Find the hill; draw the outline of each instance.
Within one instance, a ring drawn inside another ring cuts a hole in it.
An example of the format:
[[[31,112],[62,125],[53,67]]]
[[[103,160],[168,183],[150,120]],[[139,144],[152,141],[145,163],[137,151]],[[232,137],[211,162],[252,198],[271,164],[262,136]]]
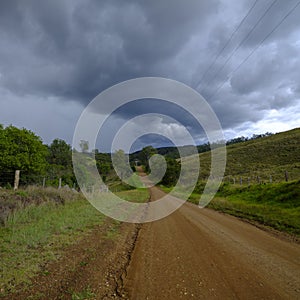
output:
[[[233,181],[242,179],[244,183],[249,180],[251,182],[256,181],[265,182],[270,181],[270,175],[273,182],[278,182],[285,181],[285,173],[287,170],[288,179],[293,180],[300,179],[300,128],[257,139],[247,141],[227,146],[227,162],[224,181]],[[211,156],[211,152],[199,153],[201,169],[199,179],[205,180],[209,176],[210,170]],[[184,158],[189,161],[192,170],[194,163],[194,157]]]
[[[223,182],[215,198],[210,202],[209,207],[241,218],[260,223],[266,226],[300,236],[300,132],[300,128],[280,133],[274,135],[227,146],[227,165]],[[199,177],[199,181],[194,191],[189,200],[197,204],[210,171],[210,166],[211,152],[199,153],[200,159],[201,173]],[[192,170],[196,158],[191,156],[183,159],[187,159]]]

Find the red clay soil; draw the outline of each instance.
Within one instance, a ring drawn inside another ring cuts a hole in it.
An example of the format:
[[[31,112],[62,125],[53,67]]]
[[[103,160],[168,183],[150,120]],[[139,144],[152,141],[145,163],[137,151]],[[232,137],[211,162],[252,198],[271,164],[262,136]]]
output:
[[[171,215],[161,220],[143,225],[140,231],[131,259],[124,284],[128,299],[270,299],[300,299],[300,248],[298,244],[282,240],[252,225],[235,218],[207,209],[202,209],[190,203],[186,203],[178,210]],[[161,198],[163,192],[154,186],[151,190],[151,201]]]

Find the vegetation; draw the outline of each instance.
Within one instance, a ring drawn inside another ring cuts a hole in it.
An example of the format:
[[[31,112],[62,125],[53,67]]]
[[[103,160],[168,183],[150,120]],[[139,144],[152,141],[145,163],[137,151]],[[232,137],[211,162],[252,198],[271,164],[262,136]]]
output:
[[[209,205],[211,208],[240,217],[256,221],[265,225],[300,236],[300,180],[296,181],[264,185],[258,184],[247,187],[247,186],[240,187],[229,184],[224,184],[221,188],[216,197]]]
[[[227,163],[223,185],[218,194],[217,198],[211,203],[211,207],[235,214],[243,214],[239,210],[243,203],[244,217],[252,218],[269,225],[293,232],[297,232],[293,216],[297,216],[298,206],[292,207],[289,199],[299,199],[297,192],[294,195],[290,189],[297,191],[300,177],[300,128],[277,134],[269,134],[255,135],[251,138],[240,137],[227,141]],[[62,178],[62,184],[72,186],[77,183],[73,171],[71,146],[62,140],[56,139],[48,146],[43,145],[41,139],[31,131],[10,126],[5,128],[0,124],[0,185],[8,187],[13,184],[13,174],[16,169],[21,169],[21,184],[41,183],[43,177],[47,178],[46,185],[58,186],[58,178]],[[127,183],[122,182],[113,168],[111,154],[107,153],[101,153],[97,150],[88,153],[88,141],[81,140],[80,146],[82,153],[73,150],[75,154],[92,164],[96,163],[97,168],[103,179],[111,191],[126,194],[125,198],[132,197],[138,201],[146,201],[149,195],[136,174],[130,176],[130,170],[125,168],[128,157],[121,149],[114,154],[114,159]],[[155,148],[149,146],[129,156],[132,170],[135,171],[135,163],[142,165],[147,174],[151,171],[149,163],[150,158],[157,154],[164,155],[166,163],[166,171],[159,184],[170,188],[176,184],[180,172],[179,151],[174,147]],[[42,194],[36,197],[26,191],[20,191],[13,196],[19,198],[18,203],[8,200],[9,190],[2,190],[0,197],[1,205],[0,220],[4,225],[10,212],[35,204],[48,203],[48,198],[52,198],[55,203],[64,204],[63,197],[55,195],[47,196]],[[210,172],[211,156],[210,146],[218,147],[220,143],[208,144],[198,146],[201,168],[199,179],[191,199],[196,199],[202,192]],[[195,156],[188,156],[191,146],[182,146],[180,151],[187,155],[183,158],[190,166],[191,174],[195,165]],[[151,168],[160,170],[162,166],[160,158],[151,159]],[[279,215],[284,213],[294,224],[285,224]],[[83,163],[82,168],[79,161],[79,171],[85,179],[87,171]],[[272,217],[260,212],[263,207],[268,207]],[[263,201],[262,199],[270,199],[271,195],[275,201]],[[95,184],[95,182],[89,182],[86,186]],[[295,183],[289,186],[291,179]],[[283,198],[279,200],[276,194]],[[158,175],[152,172],[153,177]],[[284,185],[285,180],[290,181]],[[248,207],[252,212],[247,211]],[[275,183],[280,183],[277,187]],[[294,205],[298,205],[296,200]]]
[[[72,243],[82,237],[84,232],[88,231],[92,226],[103,223],[104,217],[94,208],[79,194],[75,194],[71,191],[61,191],[53,190],[43,191],[36,190],[24,191],[24,198],[26,194],[34,199],[43,193],[52,195],[50,199],[46,200],[38,205],[32,202],[23,208],[14,210],[13,213],[9,214],[4,226],[0,228],[1,250],[1,261],[0,265],[1,273],[1,290],[8,291],[13,290],[16,285],[22,282],[29,282],[30,277],[39,270],[41,265],[48,261],[56,258],[60,253],[63,247]],[[58,198],[64,199],[59,203],[53,200]],[[56,193],[56,197],[52,196]]]
[[[0,126],[0,184],[4,184],[8,182],[12,184],[15,170],[22,170],[22,175],[21,182],[33,182],[36,175],[45,174],[47,163],[46,158],[48,153],[47,148],[42,142],[39,137],[29,130],[25,129],[19,129],[13,126],[9,126],[5,128],[1,125]]]
[[[77,182],[73,171],[72,160],[72,151],[71,146],[61,139],[54,139],[52,143],[48,146],[43,144],[41,138],[29,130],[25,129],[20,129],[13,126],[3,127],[0,123],[0,186],[10,188],[13,186],[15,170],[21,170],[20,185],[26,186],[32,184],[42,185],[44,180],[45,186],[58,186],[59,179],[61,179],[62,185],[77,186]],[[113,169],[111,159],[111,155],[107,153],[99,153],[97,149],[90,153],[88,151],[88,143],[85,141],[81,141],[80,146],[83,152],[93,160],[95,159],[98,170],[101,175],[104,183],[109,176],[116,176]]]
[[[47,159],[48,163],[47,174],[48,179],[47,184],[51,186],[58,186],[58,181],[60,177],[64,185],[72,186],[76,181],[73,171],[72,164],[72,150],[70,145],[63,140],[59,139],[55,139],[48,147],[48,155]]]
[[[3,226],[0,227],[0,247],[1,258],[0,265],[1,281],[0,290],[5,293],[14,290],[17,284],[30,282],[30,277],[37,273],[47,261],[55,259],[60,255],[66,246],[75,243],[91,230],[95,225],[102,224],[106,218],[97,210],[79,193],[65,189],[58,190],[53,188],[27,188],[26,190],[12,191],[6,190],[0,191],[0,195],[1,203],[6,203],[15,208],[6,217]],[[144,202],[149,199],[149,192],[145,189],[136,189],[138,190],[123,191],[116,194],[128,201]],[[106,234],[111,238],[117,234],[119,226],[116,226],[113,231]]]
[[[116,195],[125,200],[131,202],[143,203],[148,201],[150,197],[150,195],[148,189],[142,188],[138,188],[140,189],[134,189],[125,191],[117,192]]]
[[[180,158],[179,149],[182,154],[183,152],[183,156],[187,156],[191,155],[191,150],[189,150],[195,146],[186,145],[184,146],[175,147],[173,146],[167,147],[163,147],[155,149],[153,147],[149,146],[147,147],[150,147],[154,149],[155,153],[171,158],[176,159]],[[231,139],[227,141],[226,140],[226,145],[230,145],[244,142],[259,139],[273,135],[272,133],[268,132],[264,134],[252,134],[254,135],[250,138],[246,137],[243,136]],[[197,146],[197,149],[198,153],[202,153],[210,151],[213,148],[223,145],[225,142],[224,140],[221,144],[217,142],[212,144],[212,145],[208,142]],[[143,152],[145,148],[143,150],[134,152],[135,153],[130,154],[131,160],[132,161],[136,159],[139,159],[142,163],[143,161]]]
[[[226,183],[223,184],[214,198],[207,206],[213,209],[239,217],[250,221],[254,221],[281,231],[300,236],[300,180],[296,181],[268,184],[257,184],[249,186],[243,186]],[[198,206],[201,194],[205,184],[200,184],[201,193],[193,192],[190,196],[188,200]],[[170,192],[173,188],[162,186],[160,187],[166,192]]]
[[[227,213],[250,220],[255,221],[292,234],[300,235],[300,153],[299,149],[300,141],[300,128],[274,135],[268,134],[255,136],[251,139],[238,139],[228,143],[227,150],[227,164],[223,183],[216,196],[209,205],[209,207]],[[210,171],[211,155],[210,151],[199,154],[201,170],[199,180],[189,201],[198,204]],[[191,171],[195,164],[195,158],[191,156],[184,158],[190,165]],[[168,193],[172,188],[162,187]],[[286,171],[288,176],[288,182],[286,182]]]
[[[168,187],[176,185],[177,182],[179,178],[180,172],[180,166],[179,162],[174,159],[167,157],[166,158],[167,168],[165,173],[160,183]]]
[[[155,156],[157,154],[164,155],[166,163],[166,170],[163,177],[158,184],[162,184],[166,186],[171,186],[176,184],[179,177],[180,171],[180,165],[174,157],[173,153],[173,148],[162,148],[156,149],[151,146],[147,146],[140,151],[130,155],[130,159],[133,163],[133,161],[137,161],[144,166],[145,172],[149,174],[151,171],[152,179],[155,180],[160,176],[160,172],[162,167],[161,161],[158,157],[154,159],[152,159],[152,163],[151,168],[149,162],[151,157]],[[170,149],[171,153],[168,152],[168,149]],[[166,152],[159,150],[166,150]]]
[[[130,176],[131,172],[131,170],[132,169],[128,168],[128,158],[123,150],[119,150],[114,153],[113,154],[113,160],[114,166],[118,174],[121,179],[126,179]]]
[[[94,294],[90,288],[88,288],[78,293],[74,292],[73,291],[71,299],[74,300],[79,300],[94,299],[96,295]]]
[[[241,178],[243,183],[247,185],[249,180],[251,184],[259,182],[263,183],[270,182],[270,178],[274,182],[280,182],[285,181],[285,172],[288,171],[288,180],[295,180],[300,178],[300,153],[299,149],[300,141],[300,128],[293,130],[250,140],[243,142],[227,145],[227,160],[224,180],[228,182],[234,182],[239,183]],[[200,153],[200,171],[199,180],[207,180],[210,173],[211,156],[211,152]],[[196,163],[194,157],[191,156],[184,158],[189,164],[192,171]]]
[[[249,177],[256,180],[258,175],[262,181],[269,181],[271,175],[272,177],[272,181],[280,182],[285,180],[285,171],[288,171],[290,180],[299,179],[300,175],[300,153],[299,149],[300,141],[300,129],[296,129],[286,132],[280,133],[266,137],[228,146],[227,149],[227,166],[225,176],[236,175],[244,177],[244,179]]]
[[[150,157],[156,154],[157,154],[157,150],[151,146],[146,146],[148,147],[143,148],[141,152],[140,153],[139,158],[140,162],[145,168],[145,172],[148,173],[150,172],[150,168],[149,161]]]
[[[96,225],[104,223],[105,217],[83,198],[81,194],[67,187],[60,189],[32,187],[15,191],[8,189],[0,189],[0,225],[1,260],[0,264],[1,278],[1,293],[13,291],[18,284],[29,282],[31,277],[39,271],[46,262],[57,258],[66,246],[76,242]],[[290,131],[273,135],[269,134],[254,136],[250,139],[240,137],[227,142],[227,164],[224,181],[215,198],[210,203],[208,207],[269,226],[276,229],[300,236],[300,129],[295,129]],[[44,145],[39,137],[29,130],[9,126],[5,128],[0,125],[0,185],[9,187],[13,182],[13,174],[16,169],[21,170],[21,184],[37,183],[37,178],[47,177],[47,185],[58,186],[58,178],[62,178],[62,183],[72,187],[76,180],[73,171],[71,146],[62,140],[56,139],[48,146]],[[111,153],[99,153],[97,149],[88,153],[88,142],[81,141],[81,153],[74,151],[79,159],[78,167],[84,179],[88,170],[80,162],[80,158],[91,164],[96,164],[98,170],[109,189],[125,200],[142,203],[149,200],[149,193],[135,173],[130,176],[130,170],[126,170],[127,154],[120,150],[114,154],[114,159],[127,183],[122,182],[118,177],[112,165]],[[180,172],[179,151],[173,147],[155,149],[150,146],[129,156],[133,172],[135,163],[142,165],[147,174],[152,169],[162,169],[162,163],[159,157],[152,157],[156,154],[164,155],[166,163],[166,171],[159,183],[168,193],[177,182]],[[205,181],[210,174],[211,155],[209,143],[198,147],[201,169],[198,182],[189,200],[197,204],[205,186]],[[92,292],[88,289],[81,292],[72,294],[72,299],[94,298]],[[180,149],[186,154],[185,161],[190,164],[191,172],[195,165],[194,156],[188,156],[190,145]],[[119,231],[119,222],[107,233],[107,238],[115,238]],[[148,163],[152,156],[151,167]]]
[[[95,156],[97,168],[103,180],[105,183],[108,177],[113,171],[112,163],[111,159],[111,155],[108,153],[99,153],[98,150],[95,150]]]

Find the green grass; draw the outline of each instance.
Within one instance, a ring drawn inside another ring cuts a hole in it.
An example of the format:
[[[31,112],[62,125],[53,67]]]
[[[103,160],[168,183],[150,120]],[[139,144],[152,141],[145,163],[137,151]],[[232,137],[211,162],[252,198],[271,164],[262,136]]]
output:
[[[127,201],[141,203],[147,202],[148,201],[150,197],[149,190],[146,188],[139,188],[137,189],[119,192],[116,193],[119,197]]]
[[[63,191],[52,189],[38,189],[34,188],[23,191],[13,192],[4,191],[0,194],[2,202],[11,205],[18,202],[14,207],[14,211],[6,218],[4,226],[0,226],[0,240],[1,244],[0,249],[1,254],[0,269],[1,283],[0,287],[1,293],[5,293],[12,292],[19,283],[30,283],[30,278],[36,274],[47,261],[54,260],[62,254],[66,246],[76,243],[81,238],[96,226],[104,222],[105,216],[93,207],[81,194],[68,191]],[[145,202],[149,199],[149,193],[147,189],[133,189],[135,190],[122,191],[117,193],[119,196],[128,201]],[[106,238],[113,239],[118,235],[120,223],[116,221],[111,225],[106,234]],[[28,203],[25,205],[18,205],[21,203]]]
[[[58,257],[65,246],[75,243],[86,232],[94,226],[103,222],[104,216],[91,206],[87,200],[83,199],[78,199],[73,201],[67,202],[63,205],[59,205],[53,202],[47,202],[40,205],[29,205],[24,209],[18,210],[10,215],[6,223],[5,227],[0,227],[1,253],[1,260],[0,264],[1,276],[1,291],[10,291],[14,290],[15,286],[23,282],[30,282],[30,277],[40,270],[40,266],[47,261],[52,260]]]
[[[128,183],[133,186],[139,188],[143,188],[144,186],[144,185],[140,179],[140,177],[135,173],[133,173],[131,177],[128,179]]]
[[[281,182],[285,180],[285,171],[288,171],[289,176],[289,180],[295,180],[300,179],[300,128],[292,130],[272,135],[272,136],[240,143],[227,146],[227,161],[225,175],[225,180],[233,182],[234,177],[237,183],[242,176],[244,184],[250,178],[251,183],[257,182],[257,175],[264,182],[269,182],[271,174],[273,182]],[[199,180],[206,180],[210,174],[211,152],[200,153],[200,164],[201,170]],[[191,156],[183,159],[189,163],[192,174],[195,167],[195,159]]]
[[[96,295],[92,291],[89,287],[88,288],[80,292],[73,292],[71,296],[71,299],[74,300],[81,300],[90,299],[94,299]]]
[[[108,183],[109,190],[113,192],[113,193],[117,193],[122,191],[135,190],[136,188],[139,189],[143,189],[144,185],[140,179],[140,178],[136,173],[132,173],[134,174],[128,179],[127,180],[128,183],[123,182],[117,177],[112,179],[112,177]]]
[[[300,235],[300,180],[286,183],[266,184],[259,184],[248,186],[250,187],[228,184],[229,183],[223,184],[216,196],[209,204],[208,207],[226,213],[249,220],[256,221],[264,225],[269,226],[278,230],[287,232],[291,234]],[[200,194],[193,193],[190,197],[190,201],[198,205]]]
[[[118,236],[120,232],[119,233],[120,225],[123,224],[119,221],[115,220],[114,221],[107,232],[105,238],[110,239],[114,239]]]
[[[300,236],[300,180],[297,181],[269,184],[257,184],[249,186],[241,186],[237,184],[235,185],[226,183],[222,185],[214,199],[209,203],[208,207],[226,213],[245,219],[258,222],[264,225],[295,235]],[[202,194],[193,192],[187,200],[197,205]],[[160,186],[167,194],[173,189],[162,186]],[[205,185],[201,182],[199,190]]]

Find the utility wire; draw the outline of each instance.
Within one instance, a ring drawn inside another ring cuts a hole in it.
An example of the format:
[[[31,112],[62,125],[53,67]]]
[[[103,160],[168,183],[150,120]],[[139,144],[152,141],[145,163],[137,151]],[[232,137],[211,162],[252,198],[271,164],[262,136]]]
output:
[[[232,33],[230,37],[219,52],[213,61],[205,71],[202,76],[201,78],[195,86],[196,89],[201,83],[204,78],[209,71],[216,62],[222,53],[231,41],[236,33],[250,14],[256,5],[258,1],[259,0],[256,0],[247,13],[236,28]]]
[[[232,76],[232,74],[238,71],[241,67],[262,45],[278,28],[293,12],[300,4],[300,1],[298,1],[293,7],[275,26],[265,37],[250,53],[236,68],[232,71],[230,75]],[[218,92],[224,85],[229,77],[229,75],[224,82],[218,87],[214,93],[209,96],[209,98],[211,98],[218,93]]]
[[[211,81],[215,79],[224,68],[233,56],[239,49],[249,37],[259,24],[271,9],[278,0],[274,0],[269,6],[262,16],[261,16],[252,28],[245,37],[238,45],[233,51],[223,64],[217,71],[213,77],[213,78],[210,79]]]

